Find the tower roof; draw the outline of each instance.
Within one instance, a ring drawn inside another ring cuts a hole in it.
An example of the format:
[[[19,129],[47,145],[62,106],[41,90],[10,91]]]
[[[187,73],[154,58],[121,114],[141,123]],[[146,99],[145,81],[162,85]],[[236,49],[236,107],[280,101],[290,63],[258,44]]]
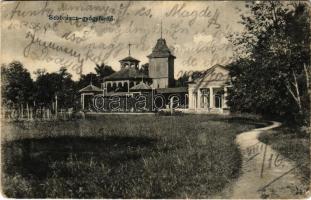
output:
[[[118,62],[127,62],[127,61],[139,63],[140,61],[130,56],[127,57],[122,59]]]
[[[167,45],[165,39],[161,38],[159,39],[158,39],[156,44],[151,54],[146,57],[151,58],[156,58],[171,57],[176,58],[170,51],[170,50]]]

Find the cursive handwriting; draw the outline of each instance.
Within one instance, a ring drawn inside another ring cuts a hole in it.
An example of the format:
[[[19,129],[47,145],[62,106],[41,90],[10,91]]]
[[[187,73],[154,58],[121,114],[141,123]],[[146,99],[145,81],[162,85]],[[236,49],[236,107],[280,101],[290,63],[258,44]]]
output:
[[[56,42],[49,41],[45,41],[40,38],[36,36],[35,32],[33,33],[29,31],[26,35],[26,39],[30,39],[29,43],[28,43],[24,49],[24,56],[27,57],[28,57],[32,47],[35,45],[42,48],[41,50],[42,54],[42,55],[47,54],[49,49],[54,50],[58,52],[62,52],[72,57],[76,58],[79,64],[80,69],[81,68],[83,67],[84,59],[84,57],[83,59],[80,53],[79,53],[75,50],[71,48],[66,47],[55,43]]]

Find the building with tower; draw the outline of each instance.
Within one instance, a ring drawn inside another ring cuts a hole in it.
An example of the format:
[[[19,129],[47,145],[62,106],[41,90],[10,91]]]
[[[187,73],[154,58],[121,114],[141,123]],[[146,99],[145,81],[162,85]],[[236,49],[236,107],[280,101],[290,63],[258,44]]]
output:
[[[131,44],[128,45],[129,51],[128,56],[120,60],[120,70],[104,78],[103,82],[100,89],[93,86],[89,86],[80,90],[81,95],[82,109],[97,102],[95,96],[101,93],[103,101],[102,111],[123,112],[130,112],[153,111],[165,108],[172,106],[172,101],[176,102],[174,108],[186,109],[191,112],[228,113],[228,108],[226,100],[227,92],[230,87],[230,79],[228,69],[224,66],[220,65],[216,65],[202,73],[202,76],[194,78],[190,77],[187,87],[175,87],[174,70],[174,60],[177,58],[171,53],[161,32],[161,36],[157,41],[151,53],[147,57],[149,58],[148,69],[144,69],[139,65],[141,61],[131,56]],[[84,98],[90,99],[87,102]],[[138,109],[137,106],[144,106]]]
[[[152,80],[152,88],[168,88],[173,87],[175,86],[174,73],[174,59],[176,58],[170,51],[167,45],[165,39],[161,38],[157,40],[157,42],[150,55],[146,56],[149,58],[149,76]]]
[[[105,78],[102,86],[105,91],[105,94],[108,94],[112,92],[130,92],[131,88],[139,83],[143,78],[143,82],[149,84],[151,88],[155,89],[170,88],[175,86],[174,71],[174,61],[176,57],[172,54],[166,43],[166,40],[161,36],[157,41],[157,42],[151,53],[147,56],[149,59],[149,63],[148,74],[140,69],[139,66],[140,61],[137,59],[132,57],[130,49],[131,45],[129,43],[129,55],[121,60],[120,61],[120,71],[118,71]]]
[[[120,70],[114,73],[109,76],[104,78],[104,80],[102,84],[102,87],[104,95],[112,95],[116,93],[116,92],[120,94],[126,94],[130,92],[130,88],[140,83],[141,79],[145,82],[150,82],[149,75],[139,69],[139,65],[140,61],[136,59],[131,56],[131,49],[130,51],[131,44],[129,44],[129,55],[119,61],[120,63]]]

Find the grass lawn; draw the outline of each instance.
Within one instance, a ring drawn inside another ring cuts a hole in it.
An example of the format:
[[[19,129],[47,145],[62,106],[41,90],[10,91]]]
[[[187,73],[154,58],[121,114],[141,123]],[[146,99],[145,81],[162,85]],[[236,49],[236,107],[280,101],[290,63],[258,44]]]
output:
[[[12,198],[129,198],[206,198],[222,190],[224,186],[238,176],[241,163],[241,157],[238,147],[234,141],[236,134],[259,126],[255,120],[231,117],[204,115],[161,116],[145,115],[129,116],[123,115],[91,116],[87,120],[67,121],[41,122],[32,123],[26,122],[7,123],[2,126],[2,190],[5,195]]]
[[[287,158],[294,161],[298,166],[304,178],[303,181],[308,188],[310,181],[310,135],[304,132],[286,127],[282,127],[277,129],[262,133],[259,137],[259,140],[263,142],[271,145],[273,149],[274,149]]]

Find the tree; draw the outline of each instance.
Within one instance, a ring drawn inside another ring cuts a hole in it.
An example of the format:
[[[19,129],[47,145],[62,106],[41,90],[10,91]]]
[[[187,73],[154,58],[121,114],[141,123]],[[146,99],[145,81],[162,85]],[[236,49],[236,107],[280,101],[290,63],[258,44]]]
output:
[[[77,83],[77,88],[78,90],[83,89],[81,88],[88,86],[86,85],[92,84],[98,87],[100,87],[100,86],[102,82],[99,77],[99,76],[93,73],[88,73],[90,74],[82,75],[80,78]]]
[[[30,73],[26,70],[21,62],[17,61],[12,61],[8,66],[4,65],[1,66],[1,87],[2,93],[3,103],[9,106],[13,105],[21,105],[29,103],[31,103],[33,99],[33,81],[31,78]]]
[[[303,3],[293,3],[285,5],[278,1],[247,2],[246,6],[250,9],[250,15],[242,15],[242,23],[245,27],[245,31],[240,36],[232,35],[230,39],[236,47],[237,57],[237,62],[232,64],[230,72],[232,79],[233,88],[228,97],[228,102],[232,107],[233,111],[245,111],[277,116],[284,118],[295,123],[306,123],[306,108],[309,108],[307,96],[307,77],[303,66],[310,63],[310,50],[308,46],[310,44],[309,31],[310,24],[308,18],[307,5]]]
[[[72,81],[72,76],[67,70],[67,68],[63,67],[61,67],[58,73],[59,76],[61,81],[60,89],[57,93],[59,101],[59,105],[64,107],[65,108],[70,108],[73,106],[75,98],[75,84],[73,80]]]
[[[309,65],[306,71],[307,75],[307,81],[308,79],[307,84],[308,91],[309,101],[309,130],[311,134],[311,68],[310,70],[311,66]]]
[[[176,87],[183,87],[187,86],[187,82],[189,81],[189,75],[187,73],[183,73],[175,82],[176,82]]]
[[[36,101],[38,105],[47,107],[51,107],[52,103],[55,102],[55,97],[57,96],[59,108],[69,108],[73,106],[75,98],[75,84],[71,77],[72,76],[65,67],[61,67],[58,72],[48,73],[44,70],[37,70],[36,74],[38,79],[35,82],[35,93]]]
[[[114,73],[115,72],[112,68],[111,66],[107,65],[106,66],[103,62],[101,65],[96,64],[95,70],[97,75],[99,76],[99,81],[102,82],[103,82],[103,79],[108,76]]]
[[[149,73],[149,63],[146,63],[142,65],[140,69],[140,73],[141,72],[146,75],[150,74]]]

